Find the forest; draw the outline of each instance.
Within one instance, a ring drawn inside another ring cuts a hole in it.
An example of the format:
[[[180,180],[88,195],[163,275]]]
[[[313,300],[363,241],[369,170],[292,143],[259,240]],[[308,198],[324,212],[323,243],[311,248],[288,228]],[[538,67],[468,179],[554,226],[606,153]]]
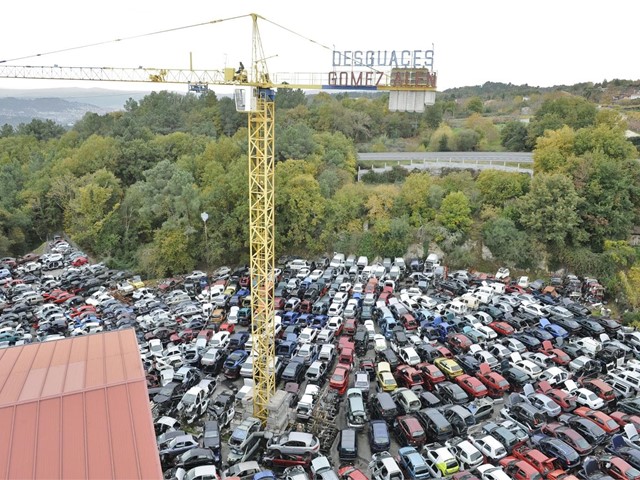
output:
[[[452,268],[503,265],[521,269],[565,269],[577,274],[598,276],[631,305],[640,304],[632,286],[640,284],[640,265],[635,247],[628,242],[634,226],[640,225],[640,167],[637,147],[625,137],[625,130],[640,123],[638,108],[600,107],[582,89],[547,90],[490,86],[464,92],[443,92],[423,114],[389,113],[386,96],[308,95],[298,90],[279,90],[276,100],[276,255],[318,255],[341,251],[376,257],[393,257],[438,246]],[[247,117],[235,111],[233,100],[210,92],[184,95],[164,91],[150,94],[140,101],[129,100],[119,112],[101,115],[89,113],[69,130],[51,121],[34,120],[15,128],[5,124],[0,130],[0,256],[17,256],[35,248],[55,232],[65,231],[82,249],[113,267],[134,270],[152,278],[248,261]],[[396,169],[387,175],[369,175],[356,183],[357,151],[534,151],[534,176],[494,171],[455,171],[439,176]],[[207,211],[207,242],[200,214]]]

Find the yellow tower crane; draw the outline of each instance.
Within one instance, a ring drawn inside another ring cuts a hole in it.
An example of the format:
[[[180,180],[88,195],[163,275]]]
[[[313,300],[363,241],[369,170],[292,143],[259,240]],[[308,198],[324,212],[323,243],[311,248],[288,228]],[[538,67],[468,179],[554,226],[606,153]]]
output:
[[[433,50],[419,50],[356,52],[332,52],[339,59],[338,64],[347,67],[344,71],[332,71],[320,74],[293,74],[293,78],[278,75],[270,76],[267,67],[257,21],[264,18],[256,14],[248,14],[252,19],[252,59],[249,72],[242,65],[237,71],[230,67],[219,70],[90,67],[22,66],[0,63],[0,78],[158,83],[187,84],[190,91],[199,92],[207,90],[209,86],[236,86],[234,94],[236,109],[248,114],[248,141],[250,230],[250,265],[252,288],[252,334],[254,341],[253,375],[254,387],[253,415],[266,423],[269,403],[275,391],[275,333],[273,296],[274,288],[274,149],[275,93],[278,88],[314,90],[361,91],[390,91],[389,110],[419,112],[435,101],[436,75],[431,68],[416,65],[416,55],[423,61]],[[377,54],[379,65],[392,67],[390,72],[383,72],[371,67]],[[379,57],[383,54],[385,60],[381,63]]]

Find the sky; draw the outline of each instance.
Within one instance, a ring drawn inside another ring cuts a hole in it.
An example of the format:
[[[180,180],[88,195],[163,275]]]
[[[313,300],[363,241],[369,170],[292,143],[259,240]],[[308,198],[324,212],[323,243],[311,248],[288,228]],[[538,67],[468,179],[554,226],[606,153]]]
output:
[[[597,4],[565,0],[526,2],[490,0],[376,2],[326,0],[322,2],[236,0],[232,1],[104,0],[33,0],[29,2],[7,2],[2,7],[2,26],[0,36],[0,65],[43,65],[121,67],[188,68],[191,52],[194,68],[218,70],[224,67],[236,67],[241,60],[247,67],[251,57],[251,20],[247,17],[128,40],[129,37],[255,13],[267,19],[259,21],[263,49],[270,73],[293,72],[315,72],[324,75],[333,70],[350,70],[346,67],[334,67],[332,51],[375,50],[434,50],[434,69],[438,74],[438,90],[484,83],[488,81],[545,86],[619,78],[638,79],[637,52],[640,43],[635,32],[640,12],[640,1],[612,0]],[[0,89],[22,88],[91,87],[150,90],[150,85],[0,79]],[[185,87],[160,85],[156,88],[179,91]],[[96,47],[74,49],[96,43],[104,43]],[[63,49],[73,49],[65,52],[46,54]]]

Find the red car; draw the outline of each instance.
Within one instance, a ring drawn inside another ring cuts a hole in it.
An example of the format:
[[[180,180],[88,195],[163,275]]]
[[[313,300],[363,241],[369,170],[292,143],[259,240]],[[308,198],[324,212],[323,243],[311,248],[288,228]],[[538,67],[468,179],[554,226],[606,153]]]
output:
[[[460,353],[468,351],[470,347],[473,343],[466,335],[459,333],[452,333],[447,336],[447,344],[455,351]]]
[[[491,370],[489,364],[485,363],[481,363],[478,371],[476,374],[476,378],[485,385],[488,391],[488,395],[494,398],[503,398],[504,394],[509,391],[509,382],[500,374]]]
[[[274,309],[277,310],[284,310],[286,304],[286,300],[284,298],[280,297],[275,297],[274,300]]]
[[[636,428],[636,430],[640,432],[640,416],[636,415],[627,414],[619,411],[615,411],[610,414],[611,418],[615,420],[622,428],[627,424],[633,424]]]
[[[59,297],[60,295],[69,293],[65,291],[60,289],[54,289],[49,292],[43,293],[43,298],[45,302],[48,302],[53,301]]]
[[[397,418],[394,423],[394,432],[398,440],[401,445],[410,445],[419,449],[421,447],[426,443],[427,439],[426,433],[420,421],[414,415],[404,415]]]
[[[619,432],[621,428],[619,424],[610,416],[603,412],[591,409],[587,407],[579,407],[574,410],[574,413],[584,418],[591,420],[604,430],[608,434],[615,434]]]
[[[365,473],[358,469],[352,466],[345,466],[338,469],[339,478],[342,480],[369,480]]]
[[[434,365],[426,362],[416,364],[416,369],[421,373],[424,385],[426,389],[430,391],[434,389],[435,385],[446,380],[444,373]]]
[[[355,333],[357,328],[356,321],[354,318],[350,318],[345,320],[343,328],[343,334],[349,336],[353,336]]]
[[[88,263],[88,258],[85,256],[78,256],[78,257],[74,259],[71,263],[71,265],[75,267],[79,267]]]
[[[410,331],[413,330],[417,330],[419,326],[419,325],[414,316],[409,313],[406,313],[401,316],[400,320],[405,329]]]
[[[616,456],[605,455],[599,458],[599,464],[601,469],[615,479],[622,480],[636,480],[640,479],[640,471],[621,458]]]
[[[454,357],[452,353],[447,347],[440,345],[435,348],[440,352],[441,356],[449,359],[453,359]]]
[[[399,386],[405,387],[410,389],[413,387],[423,386],[424,384],[423,378],[419,370],[413,367],[406,365],[402,365],[397,368],[395,374],[396,381]]]
[[[226,331],[230,333],[234,333],[235,329],[235,325],[227,322],[226,321],[221,323],[218,330],[221,331]]]
[[[564,412],[570,412],[574,410],[577,406],[575,397],[563,390],[552,388],[550,384],[545,381],[539,382],[538,392],[543,393],[546,395],[559,405]]]
[[[71,310],[70,316],[73,318],[77,317],[83,314],[84,313],[96,313],[96,309],[94,306],[90,305],[83,305],[79,307],[73,307]]]
[[[184,343],[188,343],[192,341],[195,337],[196,332],[191,329],[184,329],[178,333],[174,333],[170,336],[169,340],[176,345]]]
[[[468,471],[462,471],[455,474],[451,477],[454,480],[480,480],[477,476],[472,473]]]
[[[54,300],[53,298],[53,303],[59,304],[63,303],[72,298],[76,295],[73,294],[68,292],[62,292],[62,293],[58,295]]]
[[[548,457],[539,450],[529,448],[525,445],[514,446],[512,451],[512,455],[519,459],[527,462],[531,465],[544,476],[556,469],[553,462],[553,459]]]
[[[349,368],[353,367],[354,359],[354,350],[345,346],[340,352],[338,358],[338,364],[347,366]]]
[[[311,313],[312,311],[313,303],[309,300],[303,300],[300,305],[299,310],[300,313]]]
[[[345,348],[355,349],[355,345],[351,338],[347,336],[340,336],[339,340],[338,341],[338,350],[340,351],[344,349]]]
[[[566,425],[556,422],[543,425],[541,429],[542,433],[552,437],[558,438],[574,448],[579,455],[588,455],[593,452],[594,447],[578,432]]]
[[[336,367],[330,379],[329,386],[338,392],[339,395],[344,395],[348,387],[349,383],[349,376],[350,368],[345,365],[338,364]]]
[[[597,378],[584,378],[579,380],[580,385],[590,390],[595,393],[598,397],[602,399],[607,403],[615,401],[616,399],[613,388],[602,380]]]
[[[504,472],[510,477],[515,480],[542,480],[542,475],[532,465],[525,461],[512,456],[507,456],[499,461],[499,465],[503,467]]]
[[[552,343],[548,340],[542,341],[542,345],[538,352],[548,355],[551,360],[558,365],[563,366],[570,364],[571,358],[563,350],[554,347]]]
[[[472,397],[477,398],[482,398],[488,396],[488,390],[486,386],[478,379],[466,374],[465,374],[455,377],[455,381],[466,393]]]
[[[511,335],[516,332],[512,326],[505,322],[495,321],[488,324],[488,326],[494,330],[497,334],[506,336]]]

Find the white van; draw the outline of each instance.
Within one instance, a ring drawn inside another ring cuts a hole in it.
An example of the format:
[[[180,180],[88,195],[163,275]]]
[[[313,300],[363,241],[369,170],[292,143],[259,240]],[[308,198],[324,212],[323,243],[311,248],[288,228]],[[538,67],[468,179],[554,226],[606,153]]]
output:
[[[449,311],[457,315],[465,315],[468,311],[467,305],[463,302],[458,299],[453,299],[450,303],[447,309]]]
[[[334,256],[331,261],[329,266],[333,268],[343,267],[345,264],[345,255],[342,253],[335,253]]]
[[[365,256],[360,256],[357,261],[356,265],[358,266],[359,270],[362,270],[369,265],[369,262],[367,257]]]

